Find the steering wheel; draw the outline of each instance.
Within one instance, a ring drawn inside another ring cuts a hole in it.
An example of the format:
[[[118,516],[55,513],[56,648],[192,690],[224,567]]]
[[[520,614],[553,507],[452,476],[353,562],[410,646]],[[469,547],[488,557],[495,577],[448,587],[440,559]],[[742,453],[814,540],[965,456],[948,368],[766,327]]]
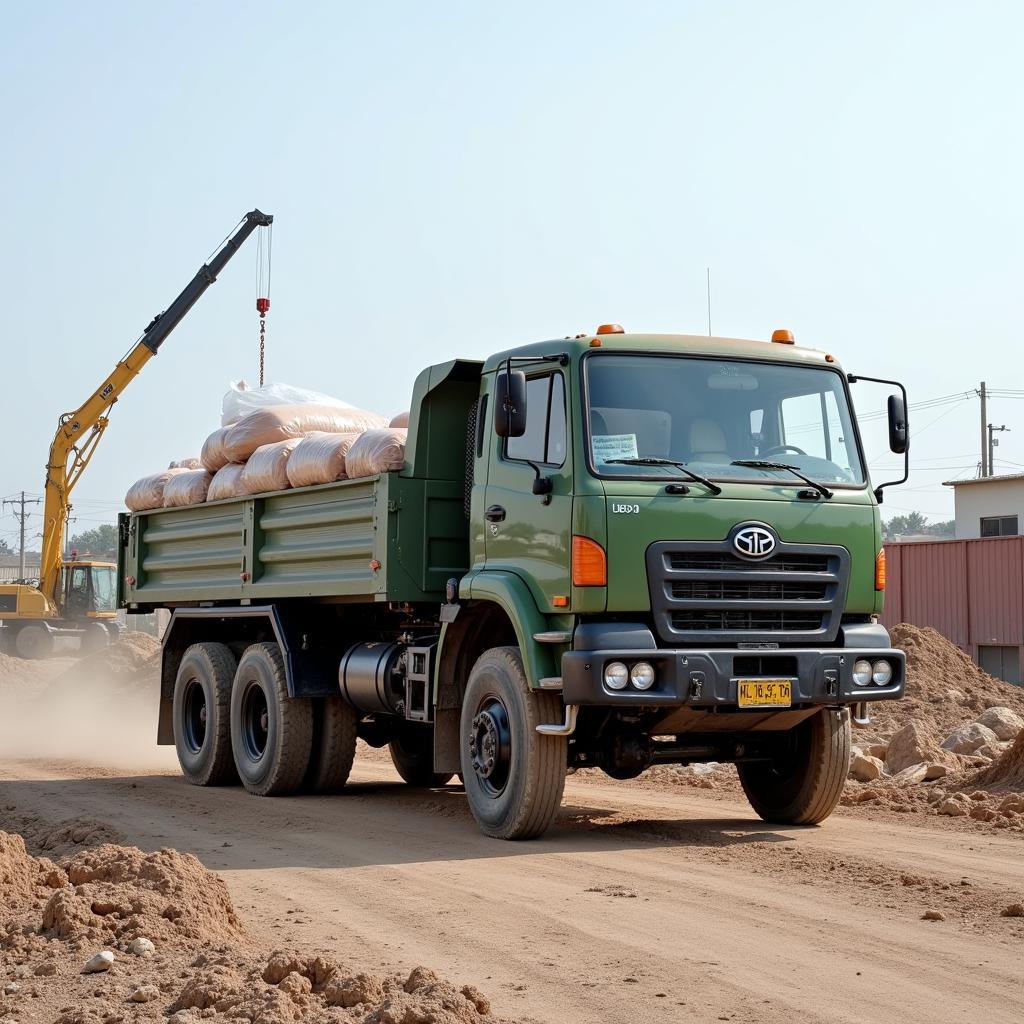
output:
[[[762,452],[761,455],[768,456],[790,451],[807,457],[807,452],[797,446],[790,444],[780,444],[773,447]]]

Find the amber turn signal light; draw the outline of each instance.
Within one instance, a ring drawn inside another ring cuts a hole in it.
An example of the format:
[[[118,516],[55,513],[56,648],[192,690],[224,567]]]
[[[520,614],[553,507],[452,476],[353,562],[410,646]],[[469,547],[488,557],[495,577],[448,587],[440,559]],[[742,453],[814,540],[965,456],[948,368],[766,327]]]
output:
[[[795,344],[794,335],[789,329],[778,329],[772,332],[771,340],[773,343],[790,344]]]
[[[582,587],[607,586],[607,567],[605,551],[598,543],[589,538],[581,536],[572,536],[572,581],[574,586]]]
[[[874,584],[875,590],[880,592],[886,590],[886,557],[885,550],[883,547],[878,553],[876,557],[875,568],[875,582]]]
[[[613,334],[625,334],[624,330],[622,326],[618,324],[604,324],[597,327],[596,335]]]

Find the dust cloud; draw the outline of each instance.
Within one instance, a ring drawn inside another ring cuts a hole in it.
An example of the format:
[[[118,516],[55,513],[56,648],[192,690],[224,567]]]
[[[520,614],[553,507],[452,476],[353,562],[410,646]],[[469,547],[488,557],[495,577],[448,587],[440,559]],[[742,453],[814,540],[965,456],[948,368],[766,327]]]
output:
[[[176,768],[175,749],[156,745],[159,685],[159,642],[142,633],[129,633],[118,644],[81,658],[57,657],[40,661],[26,661],[0,653],[0,757],[7,759],[60,760],[113,768],[154,769]]]

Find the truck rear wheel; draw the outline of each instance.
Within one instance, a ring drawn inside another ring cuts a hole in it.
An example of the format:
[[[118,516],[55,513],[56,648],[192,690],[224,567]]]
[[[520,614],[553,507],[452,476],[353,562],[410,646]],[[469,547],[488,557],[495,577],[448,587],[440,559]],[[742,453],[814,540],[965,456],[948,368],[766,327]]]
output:
[[[529,839],[543,835],[560,806],[567,767],[567,738],[540,735],[535,726],[562,720],[563,708],[559,695],[529,689],[519,649],[512,647],[491,648],[479,657],[471,671],[461,713],[460,750],[464,786],[473,815],[484,834],[501,839]]]
[[[359,717],[358,712],[339,696],[329,696],[317,700],[313,707],[313,732],[311,752],[304,788],[315,793],[335,793],[343,788],[349,776],[355,755]]]
[[[172,720],[176,752],[184,776],[190,784],[202,786],[235,784],[238,780],[232,758],[229,713],[231,691],[237,663],[235,658],[227,647],[218,643],[199,643],[188,647],[180,663],[174,687]]]
[[[259,643],[249,646],[239,663],[232,688],[230,721],[233,756],[238,775],[247,791],[257,796],[275,796],[293,793],[301,786],[309,764],[313,733],[312,703],[310,698],[289,698],[283,658],[277,643]]]
[[[454,773],[435,773],[433,769],[433,730],[426,726],[403,723],[399,727],[394,737],[389,743],[389,752],[397,772],[409,786],[421,788],[441,787],[448,783]]]
[[[804,825],[819,823],[829,816],[839,802],[849,769],[851,736],[848,712],[822,708],[792,730],[790,747],[785,754],[768,763],[741,763],[737,765],[740,780],[749,802],[761,818],[774,823]]]

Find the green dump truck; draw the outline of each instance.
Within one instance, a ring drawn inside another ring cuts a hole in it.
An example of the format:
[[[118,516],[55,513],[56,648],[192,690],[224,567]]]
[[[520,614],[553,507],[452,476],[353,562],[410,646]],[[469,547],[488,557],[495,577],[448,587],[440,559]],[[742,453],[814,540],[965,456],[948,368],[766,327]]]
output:
[[[459,774],[477,824],[488,835],[510,839],[540,836],[558,811],[567,770],[595,766],[617,779],[633,778],[654,763],[734,762],[753,809],[766,821],[819,823],[837,804],[848,769],[851,722],[865,719],[867,703],[902,697],[906,663],[878,619],[885,589],[878,487],[872,489],[850,395],[849,377],[830,354],[795,346],[785,331],[770,342],[631,334],[608,324],[592,335],[528,345],[479,361],[456,360],[424,369],[414,386],[404,467],[380,476],[120,517],[119,603],[131,612],[173,611],[163,642],[159,743],[175,744],[185,778],[198,785],[241,783],[255,795],[337,791],[345,784],[358,738],[389,751],[402,778],[411,786],[441,786]],[[889,448],[907,457],[906,392],[894,381],[888,401]]]

